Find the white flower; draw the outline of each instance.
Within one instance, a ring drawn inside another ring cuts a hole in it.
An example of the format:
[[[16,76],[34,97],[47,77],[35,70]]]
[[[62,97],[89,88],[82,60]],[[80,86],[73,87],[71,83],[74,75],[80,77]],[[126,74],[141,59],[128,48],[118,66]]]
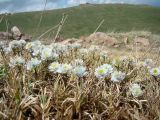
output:
[[[26,49],[33,55],[31,56],[36,56],[37,58],[38,54],[39,56],[44,46],[42,45],[40,41],[35,41],[33,42],[28,42],[25,47],[25,49]]]
[[[19,65],[23,65],[25,63],[25,59],[24,58],[20,56],[17,56],[13,58],[10,58],[10,63],[8,64],[12,67],[18,66]]]
[[[41,64],[41,60],[39,60],[36,58],[31,58],[30,62],[29,60],[26,66],[27,68],[27,70],[31,70]]]
[[[29,50],[32,48],[33,44],[32,42],[28,42],[25,47],[28,51]]]
[[[138,97],[142,95],[143,94],[143,90],[142,92],[140,85],[136,84],[132,84],[130,88],[130,90],[131,94],[135,97]]]
[[[2,49],[4,49],[6,44],[4,43],[6,42],[0,41],[0,49],[4,50]]]
[[[148,68],[150,68],[154,66],[154,63],[152,59],[145,59],[144,63],[144,67],[145,66]]]
[[[5,47],[4,50],[5,54],[8,54],[13,50],[9,47]]]
[[[53,52],[52,48],[47,47],[43,49],[42,48],[41,55],[41,59],[44,60],[56,60],[58,58],[58,54],[54,52]]]
[[[51,47],[56,53],[61,54],[68,51],[68,49],[67,45],[62,44],[58,43],[53,43],[50,45]]]
[[[105,78],[108,74],[108,70],[100,66],[101,67],[96,68],[95,71],[95,76],[98,78]]]
[[[105,68],[105,70],[106,68],[109,74],[113,72],[113,68],[112,65],[108,64],[103,64],[101,67]]]
[[[82,77],[86,75],[87,74],[86,69],[87,68],[82,66],[78,66],[76,67],[72,70],[73,74],[77,75],[78,77]]]
[[[81,59],[75,59],[74,62],[73,60],[71,64],[74,66],[80,66],[84,65],[84,61]]]
[[[72,49],[71,50],[73,49],[77,49],[81,47],[81,44],[77,43],[72,43],[74,44],[67,44],[68,49]]]
[[[81,44],[77,43],[73,43],[72,46],[72,48],[77,49],[81,47]]]
[[[137,63],[136,65],[137,61],[134,57],[130,56],[122,56],[122,58],[121,56],[119,60],[121,60],[118,62],[122,63],[121,62],[125,64],[127,63],[128,65],[133,66],[137,65]]]
[[[50,64],[48,68],[49,70],[49,71],[53,72],[57,72],[57,71],[60,66],[61,65],[57,62],[54,62]]]
[[[19,40],[19,42],[20,46],[24,47],[26,45],[26,41],[24,40]]]
[[[14,40],[10,42],[9,45],[10,48],[13,49],[21,48],[22,47],[19,41],[18,40]]]
[[[13,49],[22,48],[26,45],[26,41],[24,40],[14,40],[10,42],[9,45],[10,49]]]
[[[40,55],[41,51],[41,47],[37,46],[39,47],[34,47],[32,53],[31,52],[32,56],[36,56]]]
[[[122,81],[125,77],[125,73],[123,73],[120,71],[114,71],[111,75],[111,80],[115,82],[117,82]]]
[[[69,64],[61,64],[57,70],[57,73],[61,73],[65,74],[66,73],[70,73],[72,69],[72,66]]]
[[[84,48],[80,48],[82,49],[79,49],[79,52],[83,55],[90,53],[89,52],[89,50]]]
[[[2,41],[0,41],[0,51],[5,53],[6,54],[7,54],[12,51],[11,48],[6,46],[6,42]]]
[[[93,45],[92,44],[89,48],[90,53],[91,52],[95,52],[100,50],[99,46]]]
[[[154,68],[150,70],[150,74],[156,77],[159,77],[160,75],[160,68]]]
[[[107,64],[103,64],[103,65],[95,69],[95,76],[98,78],[104,78],[109,76],[113,71],[113,67],[111,65]]]
[[[32,42],[28,42],[25,47],[25,49],[26,49],[30,52],[32,52],[35,47],[41,46],[41,42],[37,40],[37,41]]]
[[[34,46],[32,49],[32,53],[31,51],[32,56],[36,56],[40,55],[44,47],[43,45],[37,45],[39,46]]]

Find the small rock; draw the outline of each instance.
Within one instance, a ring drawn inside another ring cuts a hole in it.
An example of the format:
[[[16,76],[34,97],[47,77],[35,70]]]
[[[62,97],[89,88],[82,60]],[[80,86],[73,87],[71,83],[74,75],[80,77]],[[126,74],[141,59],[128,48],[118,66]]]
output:
[[[0,39],[5,40],[12,39],[12,34],[8,32],[0,32]]]
[[[29,42],[30,40],[31,42],[32,37],[27,35],[24,35],[24,33],[21,37],[21,39]]]
[[[13,38],[18,40],[19,39],[20,39],[22,34],[18,27],[16,26],[15,26],[11,28],[11,32],[13,36]]]
[[[134,44],[137,44],[141,46],[141,45],[144,46],[149,46],[150,44],[148,39],[140,37],[134,39]]]

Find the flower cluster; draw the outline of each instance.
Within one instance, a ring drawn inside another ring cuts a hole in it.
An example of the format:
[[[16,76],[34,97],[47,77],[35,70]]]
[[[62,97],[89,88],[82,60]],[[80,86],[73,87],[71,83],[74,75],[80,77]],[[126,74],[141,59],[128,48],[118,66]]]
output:
[[[57,61],[59,61],[59,56],[65,52],[66,53],[70,51],[70,50],[79,49],[78,51],[81,55],[85,56],[93,52],[100,51],[100,50],[99,46],[92,45],[89,49],[85,48],[81,48],[81,45],[77,43],[73,44],[67,44],[53,43],[49,45],[44,45],[38,40],[31,42],[26,43],[26,41],[22,40],[13,40],[13,41],[9,43],[9,47],[4,47],[6,46],[4,42],[0,42],[0,48],[4,50],[5,54],[14,49],[23,48],[25,48],[30,53],[32,57],[31,60],[26,63],[27,70],[31,70],[36,67],[43,61],[52,61],[52,62],[48,67],[48,68],[50,72],[66,74],[65,73],[73,74],[79,76],[79,77],[86,76],[87,72],[87,67],[86,69],[84,60],[80,59],[76,59],[70,62],[70,64],[61,63],[63,64],[61,64]],[[112,61],[112,65],[108,64],[104,64],[96,68],[95,67],[94,73],[96,78],[109,78],[114,82],[118,82],[124,80],[127,74],[115,69],[117,66],[117,64],[126,63],[134,63],[135,59],[131,57],[125,56],[123,56],[118,59],[113,59]],[[152,76],[159,77],[160,75],[160,68],[153,68],[154,64],[153,60],[151,59],[145,59],[142,63],[142,65],[148,68]],[[24,58],[20,56],[17,56],[10,59],[10,66],[14,66],[26,64]],[[109,54],[105,51],[101,51],[99,55],[103,58],[107,58]]]
[[[111,76],[111,80],[114,82],[118,82],[124,80],[124,79],[126,75],[127,74],[120,72],[122,71],[114,71]]]
[[[71,61],[70,60],[70,64],[63,63],[59,63],[59,56],[65,52],[65,53],[70,52],[75,49],[79,49],[78,52],[82,55],[84,56],[97,51],[100,51],[100,47],[92,45],[94,46],[89,47],[89,49],[85,48],[81,48],[81,44],[66,44],[66,45],[58,43],[53,43],[49,45],[43,45],[39,40],[35,41],[26,43],[24,40],[13,40],[13,41],[9,43],[9,47],[8,48],[4,47],[6,46],[4,42],[0,42],[0,49],[2,49],[7,52],[14,49],[22,48],[26,47],[25,48],[27,52],[31,53],[31,59],[25,64],[25,60],[22,56],[18,56],[12,57],[11,56],[9,65],[12,67],[23,65],[25,65],[27,70],[32,70],[37,67],[43,62],[48,62],[49,59],[49,63],[48,70],[53,73],[66,74],[71,74],[75,75],[79,77],[83,77],[87,75],[87,74],[91,68],[87,68],[85,65],[85,61],[81,59],[75,59]],[[126,56],[122,56],[121,58],[111,60],[112,64],[104,64],[94,69],[94,74],[96,78],[107,78],[114,82],[119,82],[125,79],[126,75],[126,73],[116,69],[117,65],[117,64],[130,63],[134,63],[135,59],[131,57]],[[154,64],[153,60],[151,59],[145,59],[143,63],[142,61],[142,66],[146,67],[148,68],[151,75],[156,77],[160,77],[160,68],[153,68]],[[134,94],[140,94],[140,87],[139,88],[137,84],[133,85],[131,90],[133,95],[138,96]],[[109,57],[107,52],[106,51],[102,51],[99,53],[100,57],[105,58]],[[51,64],[50,61],[51,61],[53,62]],[[135,91],[133,90],[136,89]]]
[[[95,69],[95,76],[98,78],[105,78],[109,76],[113,71],[113,67],[109,64],[105,64]]]
[[[82,49],[79,49],[80,54],[83,55],[87,55],[89,52],[89,50],[85,48],[80,48]]]
[[[6,119],[9,119],[10,113],[16,114],[13,117],[19,114],[18,118],[23,119],[21,113],[26,113],[26,110],[36,106],[43,109],[33,109],[38,113],[34,118],[36,118],[39,114],[41,116],[37,118],[43,117],[42,113],[46,114],[48,118],[53,116],[59,119],[73,119],[74,111],[70,110],[71,114],[64,115],[64,111],[69,111],[66,109],[70,107],[71,104],[67,103],[71,101],[78,103],[74,105],[77,111],[85,109],[82,113],[89,110],[89,114],[81,114],[80,119],[98,118],[106,119],[113,118],[113,111],[117,111],[117,107],[111,107],[119,103],[125,103],[121,106],[123,114],[118,113],[118,118],[124,118],[128,119],[133,118],[130,113],[127,112],[123,113],[128,109],[137,113],[142,118],[143,118],[142,114],[149,114],[153,115],[157,113],[149,108],[160,104],[157,101],[156,105],[155,102],[160,92],[159,86],[160,72],[160,67],[156,66],[158,61],[155,62],[151,59],[144,59],[140,56],[135,58],[127,56],[110,55],[112,51],[105,51],[108,49],[95,46],[90,47],[86,45],[82,46],[80,44],[54,43],[49,45],[43,44],[40,41],[26,42],[22,40],[19,41],[15,40],[7,44],[0,42],[1,61],[0,62],[0,80],[2,80],[1,88],[5,95],[1,101],[1,103],[6,103],[15,107],[15,111],[6,105],[1,104],[0,108]],[[63,110],[58,112],[51,108],[63,108]],[[139,101],[144,103],[140,107],[143,109],[139,111]],[[104,107],[109,105],[112,110],[107,109],[107,111],[111,111],[106,113],[106,107]],[[49,106],[43,107],[46,100]],[[23,104],[27,103],[28,104],[24,109]],[[97,101],[104,104],[97,104]],[[152,119],[158,118],[155,115]],[[55,102],[51,102],[52,98]],[[154,106],[150,105],[154,102]],[[6,88],[9,88],[10,93]],[[146,112],[140,112],[142,111],[148,111]],[[55,115],[52,115],[53,111]],[[103,114],[103,116],[98,117]],[[147,100],[147,102],[143,101]]]
[[[131,94],[135,97],[138,97],[142,95],[143,94],[143,90],[142,92],[140,85],[136,84],[132,84],[130,88],[130,90]]]
[[[51,72],[64,74],[68,73],[72,70],[72,66],[69,64],[60,64],[56,62],[53,62],[53,64],[52,62],[48,68]]]
[[[72,73],[78,76],[79,77],[83,77],[87,75],[86,67],[80,66],[76,66],[72,71]]]
[[[91,45],[88,50],[91,52],[93,52],[100,51],[100,47],[95,45]]]
[[[81,59],[76,59],[74,60],[70,63],[74,66],[83,66],[84,65],[84,61]]]
[[[25,47],[25,49],[26,49],[31,52],[31,51],[35,51],[33,50],[38,48],[37,47],[41,46],[41,42],[39,40],[35,40],[37,41],[29,42],[27,43]]]
[[[28,69],[26,70],[31,70],[35,68],[41,64],[41,60],[39,60],[36,58],[31,58],[31,60],[27,62],[26,68]]]
[[[50,64],[48,68],[49,70],[50,71],[56,73],[60,66],[61,65],[57,62],[54,62]]]
[[[58,43],[54,43],[49,46],[58,54],[61,54],[67,52],[69,50],[67,45],[65,45]]]
[[[10,63],[8,64],[12,67],[19,66],[25,64],[25,59],[23,57],[19,56],[15,56],[14,58],[10,58]]]
[[[13,49],[17,49],[22,48],[26,45],[26,41],[24,40],[14,40],[9,43],[9,48],[13,50]]]
[[[144,64],[144,66],[148,68],[152,68],[154,65],[154,63],[152,59],[145,59]]]
[[[150,70],[150,74],[156,77],[160,77],[160,68],[153,68]]]
[[[36,56],[40,55],[41,51],[43,47],[43,46],[40,41],[36,40],[37,41],[30,42],[26,44],[25,49],[29,51],[30,52],[32,56]]]
[[[5,42],[1,41],[0,42],[0,48],[2,51],[5,47]]]
[[[53,49],[48,47],[46,47],[42,49],[41,54],[41,59],[44,60],[57,60],[58,58],[58,54],[54,52],[53,53]]]

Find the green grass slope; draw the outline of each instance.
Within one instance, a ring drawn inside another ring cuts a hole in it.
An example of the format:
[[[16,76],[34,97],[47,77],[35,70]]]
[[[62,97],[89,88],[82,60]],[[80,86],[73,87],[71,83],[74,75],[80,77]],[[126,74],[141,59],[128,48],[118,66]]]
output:
[[[160,34],[160,8],[142,5],[115,4],[111,4],[95,5],[90,4],[88,5],[82,5],[75,7],[68,8],[55,10],[45,11],[40,27],[36,33],[37,26],[41,15],[41,12],[33,12],[19,13],[11,15],[4,19],[3,20],[0,24],[0,31],[2,31],[6,30],[6,24],[5,20],[7,19],[9,24],[9,28],[10,28],[14,25],[18,26],[24,33],[30,34],[34,36],[37,36],[43,33],[48,29],[59,23],[62,17],[62,13],[68,14],[68,19],[67,19],[61,32],[60,31],[61,36],[66,37],[64,38],[73,37],[77,37],[87,35],[91,33],[96,29],[99,24],[103,19],[105,20],[103,24],[100,28],[99,31],[106,32],[110,31],[121,32],[126,32],[134,30],[140,30],[151,31],[151,32],[156,34]]]

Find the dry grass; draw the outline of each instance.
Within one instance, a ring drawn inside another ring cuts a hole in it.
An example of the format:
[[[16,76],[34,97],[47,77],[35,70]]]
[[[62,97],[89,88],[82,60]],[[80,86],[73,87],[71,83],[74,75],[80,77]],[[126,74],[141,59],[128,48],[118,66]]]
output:
[[[58,62],[63,63],[70,63],[75,59],[79,58],[83,60],[87,69],[88,74],[83,77],[78,77],[72,74],[63,74],[53,73],[48,70],[48,65],[53,61],[43,61],[40,66],[35,69],[31,71],[26,70],[25,66],[17,66],[13,68],[9,66],[9,62],[10,58],[14,56],[13,52],[9,53],[8,55],[4,55],[2,50],[2,57],[0,71],[0,119],[9,120],[7,119],[20,120],[49,120],[53,119],[58,120],[71,120],[75,119],[84,120],[160,120],[160,83],[159,78],[156,78],[151,75],[146,67],[140,66],[138,63],[133,65],[128,61],[124,62],[119,60],[122,55],[131,56],[138,61],[142,61],[146,58],[158,58],[158,55],[149,54],[145,57],[141,55],[144,53],[138,53],[134,52],[130,53],[121,51],[122,52],[114,51],[107,51],[109,53],[107,58],[103,58],[100,54],[102,50],[93,51],[83,55],[79,51],[80,48],[77,49],[73,49],[68,52],[64,52],[63,54],[59,54]],[[110,78],[99,79],[95,77],[94,72],[95,68],[105,63],[112,64],[113,59],[119,59],[118,63],[113,65],[117,70],[125,72],[127,75],[123,81],[116,83],[110,80]],[[129,88],[134,82],[140,85],[143,92],[143,96],[135,97],[130,93]],[[26,50],[19,51],[14,54],[21,54],[27,62],[31,57],[30,53]],[[156,65],[160,62],[155,60]]]

